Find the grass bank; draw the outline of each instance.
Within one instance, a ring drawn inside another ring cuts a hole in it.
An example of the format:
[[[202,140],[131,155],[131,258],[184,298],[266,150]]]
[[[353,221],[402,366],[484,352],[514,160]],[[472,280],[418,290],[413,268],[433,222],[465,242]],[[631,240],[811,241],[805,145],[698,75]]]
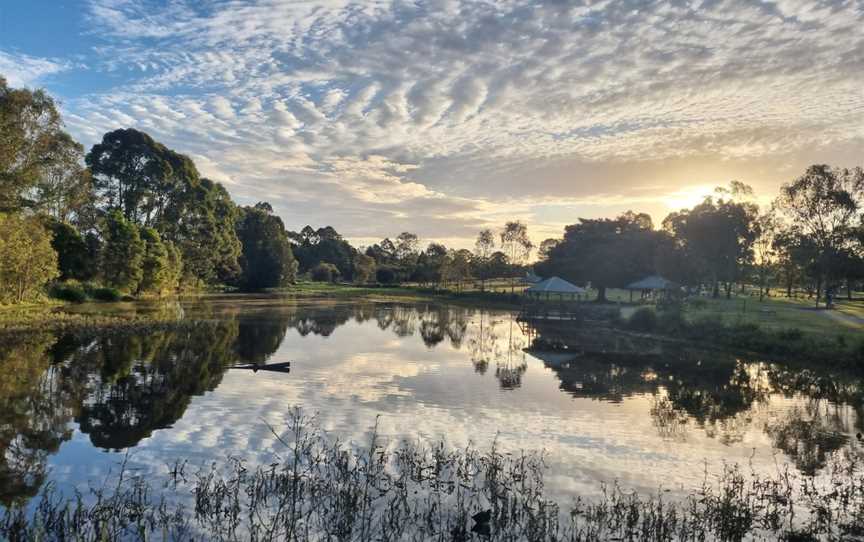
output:
[[[485,291],[470,289],[460,291],[412,286],[361,286],[313,282],[300,282],[290,287],[274,291],[293,298],[362,299],[377,301],[428,301],[433,300],[461,304],[468,304],[480,307],[518,309],[521,303],[520,297],[500,289]]]
[[[110,331],[115,330],[140,331],[157,326],[169,326],[175,324],[180,320],[176,310],[156,310],[139,312],[131,310],[120,310],[130,307],[129,303],[112,303],[95,305],[88,310],[73,311],[67,310],[67,305],[54,303],[36,305],[0,307],[0,336],[6,336],[31,333],[35,331],[48,331],[78,333],[91,333],[97,331]]]
[[[864,336],[860,332],[836,325],[825,327],[808,325],[812,320],[800,321],[800,328],[791,323],[783,326],[771,325],[748,318],[737,318],[699,306],[695,308],[687,304],[638,308],[626,319],[620,321],[616,324],[631,331],[661,335],[694,344],[700,347],[715,346],[733,351],[759,354],[782,360],[796,360],[852,368],[857,370],[864,369]],[[823,316],[817,316],[816,322],[822,323]]]
[[[648,540],[782,540],[850,539],[864,535],[864,472],[851,454],[832,463],[819,481],[787,470],[767,479],[732,465],[670,496],[663,487],[651,494],[637,494],[615,484],[604,487],[600,499],[555,501],[544,488],[544,457],[542,453],[504,454],[493,444],[487,451],[409,444],[389,445],[373,436],[366,445],[348,445],[332,440],[311,420],[295,409],[289,417],[287,432],[275,436],[285,445],[284,459],[264,467],[250,468],[240,458],[187,474],[188,466],[180,462],[168,468],[163,487],[154,486],[151,477],[122,471],[89,494],[65,498],[49,487],[43,491],[35,507],[4,510],[0,514],[0,538],[11,540],[334,540],[423,540],[464,541],[477,539],[553,541]]]

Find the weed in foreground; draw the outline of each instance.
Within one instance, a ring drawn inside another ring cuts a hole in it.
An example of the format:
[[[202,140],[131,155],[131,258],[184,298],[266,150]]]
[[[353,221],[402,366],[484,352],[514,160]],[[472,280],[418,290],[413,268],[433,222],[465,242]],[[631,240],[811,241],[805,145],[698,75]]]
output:
[[[185,462],[173,465],[162,488],[155,488],[142,476],[127,476],[124,467],[111,484],[66,499],[49,485],[33,508],[6,510],[0,513],[0,538],[12,540],[335,540],[425,540],[460,541],[477,539],[550,541],[569,540],[769,540],[854,539],[864,534],[864,475],[851,455],[837,459],[819,481],[789,470],[767,479],[729,465],[714,479],[707,474],[700,487],[684,497],[667,497],[662,490],[652,495],[640,495],[613,484],[604,486],[601,498],[563,503],[547,498],[543,483],[544,457],[542,453],[502,453],[494,442],[487,453],[474,448],[452,449],[443,444],[382,443],[374,430],[367,446],[359,447],[332,440],[318,426],[315,419],[295,410],[289,416],[286,434],[273,433],[285,447],[285,455],[271,465],[251,468],[239,457],[188,475]]]

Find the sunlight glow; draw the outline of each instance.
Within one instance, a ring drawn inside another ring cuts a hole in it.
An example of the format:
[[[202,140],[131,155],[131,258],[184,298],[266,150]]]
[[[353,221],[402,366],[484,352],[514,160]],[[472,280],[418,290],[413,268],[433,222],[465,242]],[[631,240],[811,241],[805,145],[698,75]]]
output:
[[[688,186],[667,195],[663,203],[671,210],[677,211],[683,209],[690,208],[702,202],[706,196],[710,196],[714,194],[714,185],[701,184],[703,185],[696,185]]]

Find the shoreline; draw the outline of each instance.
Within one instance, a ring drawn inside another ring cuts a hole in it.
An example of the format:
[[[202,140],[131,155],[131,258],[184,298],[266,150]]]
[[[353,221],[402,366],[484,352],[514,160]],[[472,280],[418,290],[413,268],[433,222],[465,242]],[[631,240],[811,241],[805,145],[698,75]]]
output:
[[[50,301],[40,304],[0,307],[0,338],[42,332],[88,333],[111,332],[138,332],[157,327],[168,328],[183,324],[184,317],[178,313],[168,314],[158,308],[174,303],[212,298],[261,298],[277,300],[350,302],[355,301],[386,303],[437,302],[472,308],[518,311],[523,307],[518,295],[503,292],[455,291],[403,286],[388,286],[376,287],[321,283],[300,283],[294,287],[256,292],[211,291],[160,299],[146,298],[133,301],[74,303]],[[864,368],[864,342],[850,342],[841,337],[826,336],[815,329],[792,327],[776,329],[751,323],[730,323],[697,314],[696,318],[650,309],[656,316],[647,328],[633,326],[632,315],[590,324],[632,337],[717,350],[730,350],[744,355],[763,356],[790,361],[824,362],[831,365],[859,369]],[[593,309],[635,307],[616,303],[600,304],[587,302],[585,306]],[[557,322],[565,334],[569,326],[584,326],[582,322]]]

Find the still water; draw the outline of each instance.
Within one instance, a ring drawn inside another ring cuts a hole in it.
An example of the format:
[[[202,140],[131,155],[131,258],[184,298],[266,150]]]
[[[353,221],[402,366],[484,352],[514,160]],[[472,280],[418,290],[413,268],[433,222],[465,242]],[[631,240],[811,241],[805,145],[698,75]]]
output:
[[[864,393],[860,379],[811,367],[793,367],[716,352],[701,352],[644,340],[639,342],[597,329],[527,325],[510,313],[436,304],[299,302],[272,297],[224,297],[185,302],[162,308],[191,323],[180,330],[147,332],[133,336],[109,334],[75,338],[44,333],[14,341],[0,350],[0,504],[25,503],[49,483],[63,491],[102,485],[125,462],[125,469],[159,479],[178,458],[202,466],[234,456],[263,465],[283,451],[269,429],[283,427],[288,409],[298,405],[334,437],[365,444],[377,419],[378,432],[385,440],[440,441],[459,448],[471,443],[486,450],[495,439],[503,450],[545,450],[548,467],[546,482],[551,496],[594,495],[604,481],[643,491],[692,489],[727,462],[773,474],[786,465],[807,474],[817,474],[838,454],[860,454]],[[248,370],[237,365],[290,363],[290,371]]]

